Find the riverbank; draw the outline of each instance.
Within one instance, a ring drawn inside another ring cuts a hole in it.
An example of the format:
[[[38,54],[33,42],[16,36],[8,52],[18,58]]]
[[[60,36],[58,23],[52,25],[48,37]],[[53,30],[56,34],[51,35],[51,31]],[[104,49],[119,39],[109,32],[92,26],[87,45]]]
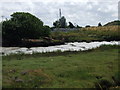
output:
[[[24,40],[23,38],[23,41],[19,41],[19,44],[18,42],[16,43],[17,42],[12,43],[9,41],[7,41],[3,40],[2,45],[4,47],[28,47],[26,48],[35,47],[46,47],[56,45],[60,45],[71,42],[93,42],[97,41],[95,42],[100,41],[98,42],[105,41],[119,41],[120,39],[120,34],[119,36],[120,31],[119,30],[120,26],[103,26],[99,27],[95,27],[79,28],[75,28],[79,30],[71,31],[68,30],[68,32],[62,32],[58,30],[58,31],[53,32],[52,31],[48,37],[44,37],[36,39],[30,39]]]
[[[102,79],[107,80],[111,82],[113,82],[112,77],[113,76],[118,72],[118,62],[119,64],[118,57],[118,49],[120,49],[120,46],[114,45],[105,45],[98,48],[86,51],[80,52],[74,52],[76,51],[70,52],[61,52],[45,53],[41,53],[43,54],[38,53],[30,55],[22,54],[17,55],[3,56],[3,88],[11,87],[11,88],[15,87],[14,88],[40,88],[95,88],[95,82],[97,82]]]

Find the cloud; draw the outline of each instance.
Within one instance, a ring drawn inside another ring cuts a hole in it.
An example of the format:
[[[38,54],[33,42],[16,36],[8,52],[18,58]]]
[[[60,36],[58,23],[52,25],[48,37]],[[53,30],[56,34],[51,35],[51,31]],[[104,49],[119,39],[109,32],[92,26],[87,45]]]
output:
[[[58,11],[60,7],[62,10],[62,15],[66,17],[68,23],[70,21],[77,24],[81,26],[84,26],[88,24],[91,25],[97,25],[99,21],[100,22],[104,24],[110,21],[118,19],[118,0],[105,0],[107,1],[99,0],[69,0],[69,2],[66,0],[57,0],[53,2],[53,0],[34,0],[28,0],[24,1],[20,0],[16,2],[16,1],[12,0],[14,1],[7,0],[9,1],[4,0],[4,2],[1,2],[0,8],[1,10],[0,15],[3,16],[1,15],[6,16],[3,18],[10,18],[10,15],[14,12],[28,12],[32,14],[41,19],[44,23],[44,24],[52,26],[52,23],[59,18],[59,13]]]
[[[118,2],[120,0],[76,0],[72,1],[74,0],[70,0],[68,1],[70,2]],[[32,2],[30,1],[35,2],[45,2],[43,3],[49,2],[53,2],[53,0],[33,0],[35,1],[31,0],[17,0],[17,2]],[[54,0],[54,2],[57,2],[62,3],[67,2],[68,0]],[[16,2],[16,0],[1,0],[0,2]]]

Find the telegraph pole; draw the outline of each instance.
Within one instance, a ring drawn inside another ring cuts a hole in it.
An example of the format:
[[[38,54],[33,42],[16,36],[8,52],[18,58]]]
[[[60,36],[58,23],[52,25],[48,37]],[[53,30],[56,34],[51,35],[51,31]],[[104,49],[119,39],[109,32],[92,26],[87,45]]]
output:
[[[59,9],[59,15],[61,19],[61,9]]]

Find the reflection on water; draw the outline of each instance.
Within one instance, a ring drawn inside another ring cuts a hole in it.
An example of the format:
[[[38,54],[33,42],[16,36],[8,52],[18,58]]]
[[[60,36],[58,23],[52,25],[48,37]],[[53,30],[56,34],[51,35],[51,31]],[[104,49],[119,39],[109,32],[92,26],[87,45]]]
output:
[[[101,42],[89,42],[91,43],[81,42],[67,43],[64,45],[60,45],[45,47],[35,47],[29,48],[21,47],[23,48],[18,47],[1,47],[0,49],[1,50],[0,53],[4,55],[7,55],[12,53],[15,54],[20,53],[31,54],[35,52],[40,52],[38,53],[47,52],[51,52],[59,50],[63,52],[66,51],[81,51],[90,49],[98,47],[105,44],[106,45],[120,45],[118,41],[112,41],[110,42],[105,41]],[[1,49],[2,48],[2,51]]]

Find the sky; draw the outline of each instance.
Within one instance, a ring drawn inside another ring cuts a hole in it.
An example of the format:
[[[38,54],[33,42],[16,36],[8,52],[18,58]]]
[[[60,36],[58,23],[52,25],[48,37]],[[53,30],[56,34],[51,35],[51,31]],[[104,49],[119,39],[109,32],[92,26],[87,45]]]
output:
[[[45,26],[46,25],[53,26],[53,22],[57,20],[59,17],[59,9],[61,9],[62,15],[63,16],[66,18],[67,22],[71,22],[75,25],[84,26],[88,25],[93,26],[97,26],[100,21],[102,25],[106,24],[106,23],[111,21],[118,20],[118,4],[119,0],[16,0],[18,1],[12,0],[1,0],[0,3],[0,21],[2,20],[2,16],[4,16],[3,19],[4,21],[6,17],[7,18],[9,19],[11,14],[12,14],[15,12],[28,12],[34,15],[43,21]]]

